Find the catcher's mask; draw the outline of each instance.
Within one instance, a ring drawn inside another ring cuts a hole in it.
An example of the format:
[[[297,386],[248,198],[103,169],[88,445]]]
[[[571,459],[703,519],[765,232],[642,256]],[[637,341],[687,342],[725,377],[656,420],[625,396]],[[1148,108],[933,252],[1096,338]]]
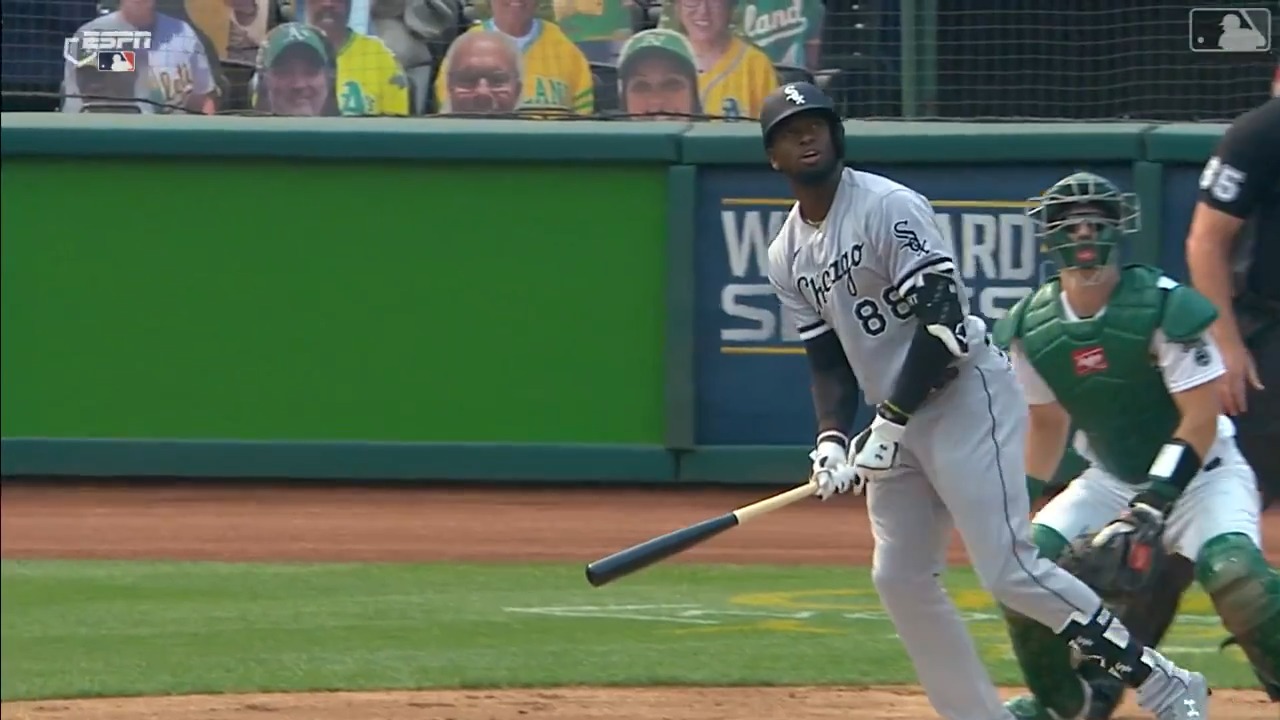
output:
[[[1035,224],[1036,235],[1062,269],[1089,269],[1103,267],[1119,260],[1117,249],[1123,237],[1140,231],[1140,205],[1136,194],[1122,192],[1106,178],[1090,172],[1077,172],[1060,180],[1040,195],[1028,199],[1033,205],[1027,212]],[[1090,224],[1094,232],[1082,238],[1077,228],[1084,223]]]

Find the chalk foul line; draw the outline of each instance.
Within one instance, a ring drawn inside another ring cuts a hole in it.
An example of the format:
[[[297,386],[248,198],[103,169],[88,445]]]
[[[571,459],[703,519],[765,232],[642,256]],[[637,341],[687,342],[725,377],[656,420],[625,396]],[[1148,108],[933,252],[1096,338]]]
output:
[[[616,619],[696,625],[715,625],[746,619],[804,621],[819,617],[864,622],[890,622],[887,613],[882,610],[850,612],[838,612],[806,610],[791,611],[722,609],[687,603],[683,604],[630,604],[521,607],[503,607],[503,612],[564,618],[585,618]],[[986,612],[960,611],[962,622],[970,623],[993,622],[1003,620],[999,614]],[[1217,625],[1220,621],[1215,615],[1178,615],[1177,623],[1192,625]]]

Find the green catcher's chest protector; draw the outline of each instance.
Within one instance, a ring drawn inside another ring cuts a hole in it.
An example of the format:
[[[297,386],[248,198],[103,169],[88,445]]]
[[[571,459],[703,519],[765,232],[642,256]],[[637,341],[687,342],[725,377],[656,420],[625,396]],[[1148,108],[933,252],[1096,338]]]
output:
[[[1143,265],[1126,265],[1104,311],[1092,319],[1072,320],[1063,311],[1060,279],[1054,278],[1014,306],[995,326],[993,334],[996,343],[1007,350],[1016,339],[1030,362],[1083,433],[1102,467],[1123,481],[1136,484],[1147,483],[1150,464],[1180,422],[1180,414],[1167,388],[1150,344],[1158,328],[1173,342],[1196,343],[1218,314],[1212,304],[1195,290],[1164,277],[1159,269]]]

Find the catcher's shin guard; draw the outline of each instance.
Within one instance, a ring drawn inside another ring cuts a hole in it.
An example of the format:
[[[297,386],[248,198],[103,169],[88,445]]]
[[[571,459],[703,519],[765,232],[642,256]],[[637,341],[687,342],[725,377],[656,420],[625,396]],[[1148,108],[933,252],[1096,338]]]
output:
[[[1126,604],[1112,608],[1133,636],[1149,647],[1158,647],[1171,626],[1179,608],[1181,598],[1195,579],[1194,563],[1180,556],[1169,556],[1147,597],[1133,599]],[[1110,720],[1123,698],[1126,687],[1123,682],[1092,665],[1081,667],[1081,674],[1089,683],[1093,693],[1090,706],[1086,720]]]
[[[1224,626],[1245,653],[1263,686],[1274,700],[1280,700],[1280,640],[1280,574],[1267,564],[1260,550],[1249,537],[1238,533],[1229,533],[1212,538],[1203,546],[1196,564],[1197,579],[1209,595]]]
[[[1070,648],[1065,639],[1055,634],[1052,629],[1002,606],[1013,651],[1034,699],[1025,701],[1028,705],[1050,710],[1060,717],[1078,717],[1086,703],[1085,690],[1073,672]],[[1040,555],[1055,561],[1067,545],[1067,540],[1053,529],[1042,525],[1032,524],[1032,538],[1039,549]]]

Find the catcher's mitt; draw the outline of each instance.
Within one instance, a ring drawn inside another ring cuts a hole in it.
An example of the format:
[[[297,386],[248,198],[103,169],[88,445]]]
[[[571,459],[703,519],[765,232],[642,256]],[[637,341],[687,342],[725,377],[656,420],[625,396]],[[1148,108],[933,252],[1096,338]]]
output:
[[[1105,601],[1111,604],[1123,604],[1146,596],[1156,583],[1168,558],[1161,539],[1163,524],[1157,517],[1146,518],[1136,511],[1098,532],[1079,536],[1065,550],[1058,564],[1092,588]]]

